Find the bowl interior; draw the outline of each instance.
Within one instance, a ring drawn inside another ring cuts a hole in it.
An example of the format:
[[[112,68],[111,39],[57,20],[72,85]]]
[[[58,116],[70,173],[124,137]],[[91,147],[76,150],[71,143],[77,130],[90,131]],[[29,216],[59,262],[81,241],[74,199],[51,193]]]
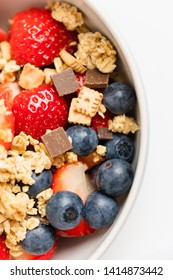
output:
[[[135,139],[137,149],[136,150],[136,155],[133,164],[136,171],[133,185],[124,204],[123,205],[114,223],[109,229],[99,230],[89,236],[87,236],[80,238],[71,238],[62,240],[59,245],[59,249],[53,259],[97,259],[110,244],[117,234],[125,221],[133,205],[138,192],[144,171],[147,151],[147,141],[148,137],[147,126],[147,111],[144,90],[137,68],[131,55],[127,47],[117,29],[112,30],[108,24],[102,19],[99,16],[93,8],[86,1],[80,0],[69,0],[69,2],[79,7],[83,12],[85,16],[85,23],[94,31],[99,31],[110,39],[115,46],[118,53],[118,69],[124,76],[128,83],[132,85],[136,92],[138,103],[135,113],[135,117],[140,126],[140,130]],[[26,8],[34,6],[37,7],[46,5],[47,0],[27,0],[23,1],[19,0],[15,0],[15,6],[13,0],[1,0],[0,19],[0,27],[7,29],[8,27],[8,20],[14,13]]]

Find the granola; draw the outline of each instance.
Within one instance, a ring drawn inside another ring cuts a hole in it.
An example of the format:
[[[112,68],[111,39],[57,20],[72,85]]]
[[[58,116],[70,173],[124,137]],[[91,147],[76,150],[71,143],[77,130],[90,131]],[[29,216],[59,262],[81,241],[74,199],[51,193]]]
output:
[[[52,2],[48,8],[52,10],[52,17],[56,20],[61,22],[65,25],[66,29],[71,31],[76,29],[78,27],[82,26],[84,23],[83,15],[82,14],[76,7],[65,2]]]
[[[108,123],[108,129],[115,133],[116,132],[127,134],[131,133],[135,133],[139,128],[139,127],[134,119],[134,118],[126,116],[124,113],[123,115],[119,115],[114,117],[113,120],[109,120]]]
[[[116,51],[110,41],[103,36],[100,32],[87,32],[85,33],[80,33],[78,36],[79,41],[77,53],[76,51],[75,55],[76,57],[78,61],[79,61],[89,69],[92,69],[97,68],[103,73],[109,73],[113,72],[116,67],[115,63],[116,61]]]

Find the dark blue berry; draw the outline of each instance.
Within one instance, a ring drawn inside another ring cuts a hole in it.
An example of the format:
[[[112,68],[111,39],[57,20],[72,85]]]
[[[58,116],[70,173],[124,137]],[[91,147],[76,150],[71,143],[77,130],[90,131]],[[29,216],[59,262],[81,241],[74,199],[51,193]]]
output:
[[[50,199],[47,204],[46,209],[46,216],[51,225],[57,229],[63,230],[70,229],[71,229],[78,225],[83,217],[84,206],[82,201],[80,197],[75,193],[70,191],[62,191],[55,193]]]
[[[41,172],[42,173],[36,174],[33,170],[32,177],[35,181],[35,183],[29,187],[29,189],[27,193],[28,194],[30,198],[36,198],[37,195],[41,192],[47,189],[52,185],[53,179],[52,171],[50,170],[46,170],[46,169]]]
[[[134,108],[136,101],[136,97],[135,93],[133,89],[127,85],[123,83],[117,82],[115,82],[107,86],[104,92],[103,102],[106,107],[114,114],[116,115],[121,114],[125,114],[129,112]]]
[[[90,169],[88,173],[89,175],[90,180],[93,186],[96,186],[96,179],[98,170],[100,166],[100,164],[99,164],[95,166]]]
[[[72,145],[73,147],[72,151],[76,153],[77,155],[82,156],[86,156],[93,152],[98,144],[98,138],[96,133],[92,128],[83,126],[84,125],[74,125],[67,129],[66,134],[71,137],[72,141]]]
[[[45,254],[47,252],[52,248],[56,240],[56,233],[54,228],[49,225],[40,224],[40,225],[32,230],[28,230],[25,238],[20,244],[23,249],[30,254],[37,255]]]
[[[113,140],[107,141],[106,146],[106,154],[105,156],[106,160],[116,158],[123,159],[129,162],[130,162],[133,160],[135,152],[135,146],[133,141],[127,136],[123,134],[117,133],[118,134],[114,134]]]
[[[95,191],[89,195],[86,202],[85,207],[85,214],[84,218],[89,225],[93,228],[98,229],[106,227],[112,224],[114,221],[119,210],[119,207],[117,202],[111,197],[99,191]]]
[[[131,164],[124,160],[118,159],[110,159],[101,164],[98,170],[96,180],[97,187],[102,191],[107,194],[113,196],[117,196],[124,193],[129,190],[132,184],[134,176],[134,172]]]

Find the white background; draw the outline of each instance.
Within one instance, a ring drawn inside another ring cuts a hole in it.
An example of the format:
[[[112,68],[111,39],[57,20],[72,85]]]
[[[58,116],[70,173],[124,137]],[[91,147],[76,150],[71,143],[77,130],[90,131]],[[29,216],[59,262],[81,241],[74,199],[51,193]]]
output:
[[[149,110],[150,142],[147,166],[141,189],[134,206],[125,224],[114,241],[101,258],[102,259],[173,259],[173,164],[173,60],[173,25],[172,4],[172,0],[89,0],[110,23],[115,28],[117,28],[127,43],[138,66],[145,88]]]

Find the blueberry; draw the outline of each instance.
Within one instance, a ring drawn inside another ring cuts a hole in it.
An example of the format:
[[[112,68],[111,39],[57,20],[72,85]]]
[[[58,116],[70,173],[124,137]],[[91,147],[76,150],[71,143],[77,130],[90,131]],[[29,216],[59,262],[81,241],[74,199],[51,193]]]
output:
[[[117,214],[119,210],[119,206],[117,202],[111,197],[99,191],[93,191],[88,197],[85,206],[85,214],[84,218],[89,225],[91,227],[97,229],[103,228],[108,226],[112,224],[115,219]]]
[[[120,133],[114,134],[113,140],[107,141],[106,146],[106,154],[105,156],[106,160],[116,158],[123,159],[129,162],[130,162],[133,160],[135,152],[135,146],[133,141],[127,136],[123,134]]]
[[[127,85],[123,83],[117,82],[115,82],[107,86],[104,92],[103,102],[106,107],[114,114],[116,115],[121,114],[125,114],[131,111],[134,107],[136,101],[136,97],[135,93],[133,89]]]
[[[30,254],[36,255],[40,255],[45,253],[49,251],[53,246],[56,240],[56,233],[54,228],[49,225],[40,224],[40,225],[32,230],[28,230],[26,234],[26,236],[24,240],[20,242],[21,247],[27,252]]]
[[[52,226],[58,229],[62,230],[71,229],[78,225],[83,217],[84,206],[82,200],[76,193],[69,191],[59,191],[52,196],[48,202],[46,208],[46,216]]]
[[[124,160],[120,159],[110,159],[101,164],[99,168],[97,173],[96,182],[98,189],[99,189],[105,193],[112,196],[117,196],[124,193],[129,190],[132,184],[134,176],[134,172],[131,164]]]
[[[47,189],[52,185],[53,179],[52,171],[50,170],[46,170],[46,169],[41,172],[42,173],[37,174],[34,172],[32,173],[32,177],[35,181],[35,183],[29,187],[29,189],[27,193],[28,194],[30,198],[36,198],[37,195],[41,192]]]
[[[74,125],[67,129],[66,134],[71,137],[72,141],[72,145],[73,147],[72,151],[76,153],[77,155],[82,156],[86,156],[93,152],[98,144],[98,138],[96,133],[92,128],[83,126],[84,125]]]
[[[93,186],[96,186],[96,180],[98,169],[100,166],[100,164],[99,164],[95,166],[90,169],[88,173],[89,175],[90,180]]]

